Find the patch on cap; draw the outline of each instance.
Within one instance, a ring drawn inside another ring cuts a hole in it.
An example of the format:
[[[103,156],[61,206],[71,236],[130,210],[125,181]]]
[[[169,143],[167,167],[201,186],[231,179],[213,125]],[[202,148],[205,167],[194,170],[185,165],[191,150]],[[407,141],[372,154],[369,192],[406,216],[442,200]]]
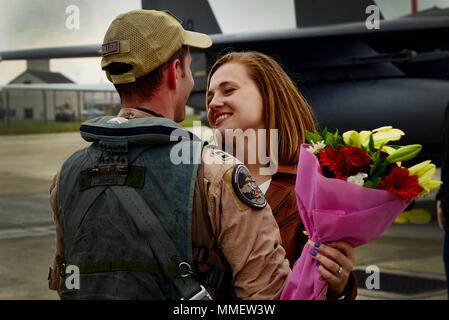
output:
[[[102,47],[102,56],[104,57],[109,55],[114,54],[120,53],[120,41],[116,40],[117,41],[113,41],[103,44]]]
[[[240,164],[234,168],[232,176],[232,184],[235,192],[239,199],[251,207],[257,209],[261,209],[266,208],[267,202],[263,193],[257,185],[255,181],[248,170],[244,165]]]

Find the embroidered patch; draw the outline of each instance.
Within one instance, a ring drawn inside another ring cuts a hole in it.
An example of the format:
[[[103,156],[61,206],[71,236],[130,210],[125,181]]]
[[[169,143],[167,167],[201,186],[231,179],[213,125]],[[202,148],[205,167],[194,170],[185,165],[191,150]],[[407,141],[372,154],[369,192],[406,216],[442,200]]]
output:
[[[267,202],[263,193],[257,185],[255,181],[248,170],[244,165],[240,164],[235,167],[233,171],[233,175],[232,184],[235,192],[239,199],[241,199],[243,202],[251,207],[258,209],[262,209],[266,207]]]
[[[112,54],[116,54],[120,52],[120,41],[111,41],[113,42],[109,42],[102,45],[102,56],[104,57]]]

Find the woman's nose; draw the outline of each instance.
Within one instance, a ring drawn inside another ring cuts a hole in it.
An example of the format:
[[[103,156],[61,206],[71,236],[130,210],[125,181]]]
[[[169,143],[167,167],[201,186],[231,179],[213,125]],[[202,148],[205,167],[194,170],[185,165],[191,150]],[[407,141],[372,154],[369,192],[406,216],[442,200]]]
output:
[[[209,103],[209,108],[213,110],[219,108],[223,106],[223,100],[219,97],[216,94]]]

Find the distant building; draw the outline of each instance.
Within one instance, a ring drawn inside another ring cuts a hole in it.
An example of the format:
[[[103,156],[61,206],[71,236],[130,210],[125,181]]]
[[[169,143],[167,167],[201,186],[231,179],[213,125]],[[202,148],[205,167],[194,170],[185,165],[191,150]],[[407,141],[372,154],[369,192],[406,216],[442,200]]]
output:
[[[73,111],[79,110],[83,110],[83,99],[79,99],[77,92],[71,91],[58,91],[34,90],[8,90],[9,121],[32,120],[55,120],[56,112],[58,109],[62,109],[68,104]],[[57,72],[51,72],[49,69],[49,60],[28,60],[26,70],[7,84],[61,84],[66,83],[73,84],[74,82],[62,74]],[[7,112],[0,112],[0,118],[5,118]],[[6,100],[5,95],[4,96],[2,100]],[[7,102],[3,101],[3,106]]]
[[[61,113],[71,115],[70,120],[81,118],[85,107],[85,95],[88,90],[91,96],[94,97],[96,91],[103,99],[107,97],[110,104],[119,104],[118,95],[113,93],[110,88],[106,89],[98,88],[98,90],[86,88],[76,84],[70,79],[58,72],[51,72],[49,69],[49,60],[28,60],[26,70],[11,81],[0,92],[0,119],[8,122],[12,121],[33,120],[51,120],[60,119]],[[111,97],[105,96],[107,91]],[[27,85],[33,85],[28,90]]]

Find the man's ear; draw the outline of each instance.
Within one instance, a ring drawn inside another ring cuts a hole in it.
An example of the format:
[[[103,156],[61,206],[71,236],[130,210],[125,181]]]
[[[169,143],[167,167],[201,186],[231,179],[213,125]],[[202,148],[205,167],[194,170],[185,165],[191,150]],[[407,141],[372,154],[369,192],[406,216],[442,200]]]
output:
[[[169,65],[168,70],[168,79],[169,87],[172,89],[176,89],[177,82],[178,76],[179,78],[178,69],[182,68],[181,67],[181,64],[179,59],[176,59]]]

